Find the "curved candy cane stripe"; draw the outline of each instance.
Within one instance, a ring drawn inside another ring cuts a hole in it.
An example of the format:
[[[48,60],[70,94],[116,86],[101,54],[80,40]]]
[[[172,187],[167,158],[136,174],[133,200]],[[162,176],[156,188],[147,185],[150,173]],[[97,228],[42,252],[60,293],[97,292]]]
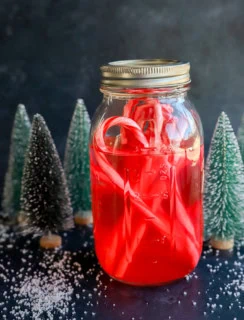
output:
[[[101,150],[106,152],[110,151],[108,150],[106,145],[104,139],[105,134],[110,127],[119,125],[123,127],[132,131],[135,137],[145,148],[149,147],[149,146],[148,142],[141,129],[137,123],[131,119],[126,117],[118,117],[114,116],[116,117],[111,117],[107,119],[102,123],[100,127],[96,132],[95,137],[97,148]]]
[[[133,108],[139,103],[139,99],[132,99],[128,101],[124,107],[123,111],[123,115],[124,117],[133,118],[132,114],[133,112]],[[121,144],[126,144],[127,142],[127,140],[124,128],[121,128],[120,138]]]

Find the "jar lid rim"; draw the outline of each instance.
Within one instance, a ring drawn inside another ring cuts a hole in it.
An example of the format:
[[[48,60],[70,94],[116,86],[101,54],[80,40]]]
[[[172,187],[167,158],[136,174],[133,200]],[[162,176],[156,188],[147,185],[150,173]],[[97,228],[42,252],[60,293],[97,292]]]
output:
[[[190,64],[191,63],[172,59],[141,59],[137,60],[123,60],[110,62],[106,65],[101,66],[102,79],[101,81],[102,85],[106,86],[127,87],[144,87],[175,86],[187,84],[191,82],[190,75]]]

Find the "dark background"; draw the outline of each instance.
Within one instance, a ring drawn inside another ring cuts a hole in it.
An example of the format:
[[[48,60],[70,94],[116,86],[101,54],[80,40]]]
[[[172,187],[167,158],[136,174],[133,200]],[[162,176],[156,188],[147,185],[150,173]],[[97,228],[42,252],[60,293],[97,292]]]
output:
[[[75,101],[79,97],[84,97],[91,117],[101,98],[99,91],[99,66],[109,61],[121,59],[150,58],[175,58],[190,61],[192,69],[192,85],[191,96],[201,116],[205,132],[206,149],[208,149],[209,143],[218,114],[224,109],[230,116],[234,129],[237,129],[244,106],[244,0],[227,1],[223,0],[207,1],[197,0],[146,0],[102,0],[98,1],[86,0],[0,0],[0,193],[2,189],[3,177],[6,171],[11,128],[16,106],[20,102],[25,104],[31,117],[36,111],[44,115],[62,157],[66,136]]]

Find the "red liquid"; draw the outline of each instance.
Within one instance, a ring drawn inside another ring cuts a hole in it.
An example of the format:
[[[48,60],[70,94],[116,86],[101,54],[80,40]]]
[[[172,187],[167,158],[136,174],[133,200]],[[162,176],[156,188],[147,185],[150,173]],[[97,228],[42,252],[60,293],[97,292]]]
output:
[[[202,179],[203,157],[203,146],[191,151],[183,149],[178,153],[164,154],[147,153],[143,151],[132,152],[124,150],[119,153],[113,152],[102,152],[92,145],[90,151],[91,161],[92,207],[94,222],[94,233],[96,254],[103,269],[112,277],[124,282],[139,285],[154,285],[169,282],[183,277],[194,269],[200,257],[202,246]]]

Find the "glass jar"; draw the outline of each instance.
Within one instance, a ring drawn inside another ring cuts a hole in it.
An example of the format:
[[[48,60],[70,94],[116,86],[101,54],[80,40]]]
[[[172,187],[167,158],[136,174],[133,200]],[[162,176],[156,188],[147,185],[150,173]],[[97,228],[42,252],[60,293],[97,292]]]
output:
[[[202,247],[202,193],[204,152],[202,127],[199,116],[187,95],[190,85],[189,64],[173,60],[156,60],[138,60],[113,62],[101,67],[102,75],[101,91],[104,99],[96,112],[92,122],[90,146],[91,179],[95,248],[98,259],[103,269],[113,278],[123,282],[135,285],[158,285],[182,278],[193,270],[199,261]]]

